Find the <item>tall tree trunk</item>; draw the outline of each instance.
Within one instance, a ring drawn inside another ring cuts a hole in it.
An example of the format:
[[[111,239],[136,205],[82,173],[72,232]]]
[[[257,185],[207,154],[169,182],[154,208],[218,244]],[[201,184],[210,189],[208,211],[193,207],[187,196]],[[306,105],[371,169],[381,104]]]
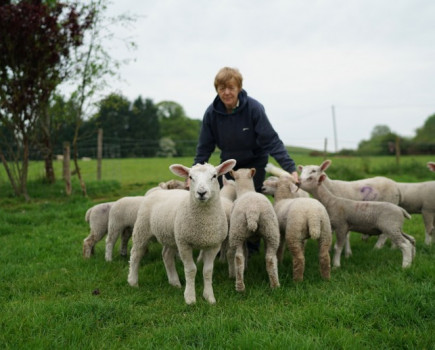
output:
[[[23,142],[23,156],[21,173],[20,180],[20,185],[21,193],[25,199],[26,201],[30,201],[30,197],[28,193],[27,186],[28,169],[29,161],[29,140],[27,135],[24,135]]]
[[[46,155],[44,160],[45,164],[46,180],[51,184],[55,183],[56,180],[55,175],[53,164],[52,150],[50,153]]]
[[[80,169],[78,163],[78,151],[77,147],[78,137],[78,131],[80,126],[80,122],[77,122],[74,136],[73,141],[73,156],[75,167],[76,172],[81,186],[82,192],[85,197],[87,196],[87,192],[85,183],[83,179],[82,178]]]
[[[20,196],[20,192],[19,188],[16,183],[13,175],[10,169],[7,161],[2,150],[0,148],[0,157],[5,169],[9,179],[12,187],[16,196]]]

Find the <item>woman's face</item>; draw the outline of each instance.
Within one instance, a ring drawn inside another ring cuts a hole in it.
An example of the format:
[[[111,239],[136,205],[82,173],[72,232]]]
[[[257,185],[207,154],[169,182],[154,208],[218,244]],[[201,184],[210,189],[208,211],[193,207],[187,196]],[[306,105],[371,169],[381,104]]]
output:
[[[238,100],[238,95],[241,90],[238,86],[234,78],[232,78],[225,84],[218,85],[217,90],[219,96],[221,100],[224,104],[227,110],[227,111],[231,111],[236,105]]]

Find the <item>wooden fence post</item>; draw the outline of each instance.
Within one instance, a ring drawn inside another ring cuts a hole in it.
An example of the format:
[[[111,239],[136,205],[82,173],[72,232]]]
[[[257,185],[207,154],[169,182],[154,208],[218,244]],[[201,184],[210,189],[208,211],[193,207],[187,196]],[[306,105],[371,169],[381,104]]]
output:
[[[67,196],[71,195],[72,192],[71,183],[70,160],[70,146],[69,142],[64,142],[63,145],[63,178],[65,182],[65,189]]]
[[[103,129],[101,128],[98,129],[97,149],[97,180],[101,180],[102,161],[103,141]]]

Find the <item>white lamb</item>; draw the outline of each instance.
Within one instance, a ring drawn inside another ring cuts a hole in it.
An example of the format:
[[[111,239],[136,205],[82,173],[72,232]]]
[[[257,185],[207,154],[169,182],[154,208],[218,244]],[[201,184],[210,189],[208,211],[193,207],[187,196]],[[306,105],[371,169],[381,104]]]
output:
[[[218,177],[230,171],[235,165],[237,161],[230,159],[215,167],[209,164],[197,164],[191,168],[178,164],[171,165],[170,170],[176,175],[190,179],[190,188],[189,192],[182,190],[156,191],[145,197],[140,207],[133,231],[133,244],[131,252],[128,282],[131,286],[138,286],[138,275],[139,263],[145,252],[150,239],[154,237],[164,246],[163,253],[163,259],[170,284],[181,288],[181,286],[175,266],[175,256],[177,249],[183,263],[186,281],[184,296],[186,304],[192,304],[196,302],[195,279],[197,268],[194,262],[192,254],[193,249],[203,249],[203,270],[204,286],[203,297],[210,303],[214,304],[216,300],[214,296],[212,285],[212,279],[214,260],[228,232],[228,224],[219,193]]]
[[[400,196],[399,190],[395,182],[388,178],[380,176],[376,177],[352,181],[333,180],[328,177],[325,172],[331,164],[331,160],[325,160],[320,166],[314,165],[308,165],[303,167],[299,178],[303,179],[312,176],[320,176],[320,174],[325,174],[326,176],[323,183],[326,188],[333,194],[339,197],[355,200],[364,201],[372,201],[389,202],[395,204],[399,204]],[[345,256],[348,257],[352,255],[349,236],[346,237]]]
[[[130,196],[128,197],[124,197],[115,202],[110,210],[107,235],[106,241],[105,256],[106,261],[112,261],[113,249],[119,236],[121,235],[121,241],[120,256],[127,256],[127,252],[128,242],[132,234],[133,228],[137,217],[137,213],[144,196]],[[186,184],[178,180],[170,180],[165,182],[161,182],[158,186],[152,188],[145,193],[146,196],[155,191],[178,189],[186,189]]]
[[[265,243],[265,251],[266,268],[269,278],[271,288],[279,287],[279,283],[277,267],[277,251],[280,241],[280,236],[278,222],[276,214],[271,203],[267,197],[260,193],[255,192],[253,177],[255,173],[255,168],[250,169],[240,169],[236,171],[231,171],[231,175],[235,179],[237,196],[232,212],[230,221],[229,240],[229,250],[228,254],[229,272],[230,277],[236,277],[236,290],[240,292],[245,290],[244,277],[245,259],[244,248],[246,240],[251,237],[258,236],[262,237]]]
[[[331,224],[328,214],[325,208],[318,200],[311,198],[301,198],[296,196],[294,180],[290,175],[282,175],[274,184],[270,184],[274,187],[275,199],[274,208],[277,214],[281,236],[281,243],[278,252],[278,258],[281,262],[285,247],[285,242],[292,254],[293,268],[293,280],[302,282],[304,273],[305,265],[304,247],[307,239],[311,239],[318,240],[319,248],[319,256],[320,270],[322,278],[329,280],[331,267],[329,251],[331,246],[332,239]]]
[[[121,245],[120,256],[127,256],[127,246],[133,230],[139,208],[145,196],[130,196],[128,197],[124,197],[118,200],[113,204],[109,215],[108,234],[106,239],[105,256],[105,261],[112,261],[113,249],[118,238],[121,234]]]
[[[310,193],[326,207],[331,221],[332,227],[337,236],[337,242],[335,246],[335,254],[333,260],[333,266],[340,267],[340,257],[346,237],[350,230],[370,235],[378,235],[384,233],[401,249],[403,257],[401,266],[405,268],[410,266],[415,254],[415,239],[402,231],[404,218],[412,218],[403,208],[388,202],[357,201],[339,197],[331,193],[324,184],[327,178],[326,174],[314,172],[309,175],[300,178],[300,186]],[[303,167],[299,166],[299,170],[304,171]]]
[[[231,213],[236,196],[235,184],[234,180],[227,179],[224,175],[223,178],[223,185],[220,191],[221,201],[227,218],[228,226],[229,227]],[[221,248],[219,254],[219,262],[226,262],[226,257],[228,250],[228,235],[222,243]],[[197,262],[202,261],[202,250],[197,258]]]
[[[270,195],[274,196],[274,193],[276,189],[276,183],[281,175],[292,175],[284,170],[270,163],[269,162],[265,168],[265,171],[277,176],[270,176],[263,181],[262,192],[263,194]],[[305,198],[309,198],[309,193],[297,188],[296,184],[291,184],[293,194],[294,198],[299,197]]]
[[[109,213],[112,206],[115,202],[107,202],[105,203],[97,204],[87,210],[85,217],[86,222],[88,222],[90,227],[90,234],[84,239],[83,248],[83,258],[90,258],[94,251],[95,244],[101,240],[106,234],[108,230],[108,225]]]
[[[425,227],[425,244],[430,246],[435,235],[435,181],[425,181],[427,182],[407,183],[397,183],[400,193],[400,199],[399,206],[403,208],[411,214],[422,214]],[[381,235],[378,240],[375,246],[377,248],[382,248],[388,237]]]

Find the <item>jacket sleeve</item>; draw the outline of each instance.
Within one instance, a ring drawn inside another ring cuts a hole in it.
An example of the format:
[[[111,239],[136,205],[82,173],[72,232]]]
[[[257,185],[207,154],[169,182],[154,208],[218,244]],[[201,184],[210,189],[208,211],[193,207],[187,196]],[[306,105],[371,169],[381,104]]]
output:
[[[210,114],[210,110],[208,109],[205,114],[202,123],[197,147],[193,165],[200,163],[204,163],[208,161],[211,155],[214,151],[216,146],[216,142],[215,137],[212,131],[210,119],[211,115]]]
[[[283,169],[290,173],[296,171],[296,165],[294,161],[290,156],[287,151],[282,141],[279,137],[277,133],[272,126],[266,114],[263,106],[260,104],[253,114],[255,125],[255,130],[257,134],[257,141],[260,147],[266,150],[279,164]]]

